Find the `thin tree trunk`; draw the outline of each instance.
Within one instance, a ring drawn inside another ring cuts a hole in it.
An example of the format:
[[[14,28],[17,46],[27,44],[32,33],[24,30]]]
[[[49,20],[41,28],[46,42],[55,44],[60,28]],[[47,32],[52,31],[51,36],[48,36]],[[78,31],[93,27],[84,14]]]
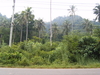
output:
[[[2,45],[2,34],[0,34],[0,45]]]
[[[20,39],[20,43],[22,40],[22,35],[23,31],[22,33],[23,27],[24,26],[21,26],[21,30]]]
[[[74,15],[72,15],[72,32],[74,29]]]
[[[28,38],[28,21],[27,19],[26,31],[26,42]]]
[[[90,34],[92,37],[92,31],[91,29]]]
[[[39,31],[39,39],[40,37],[40,29]]]
[[[73,14],[72,16],[72,32],[73,30]]]

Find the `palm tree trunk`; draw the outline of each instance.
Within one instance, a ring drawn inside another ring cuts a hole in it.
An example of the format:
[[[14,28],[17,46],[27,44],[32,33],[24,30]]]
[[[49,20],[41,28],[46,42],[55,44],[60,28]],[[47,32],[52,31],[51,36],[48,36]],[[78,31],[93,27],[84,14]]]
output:
[[[21,26],[21,30],[20,39],[20,43],[22,40],[22,35],[23,31],[22,33],[23,27],[24,26]]]
[[[72,32],[73,30],[73,14],[72,16]]]
[[[40,37],[40,29],[39,31],[39,39]]]
[[[92,37],[92,31],[91,29],[90,34]]]
[[[2,34],[0,34],[0,45],[2,45]]]
[[[72,15],[72,32],[74,29],[74,15]]]
[[[27,19],[26,31],[26,42],[28,38],[28,21]]]

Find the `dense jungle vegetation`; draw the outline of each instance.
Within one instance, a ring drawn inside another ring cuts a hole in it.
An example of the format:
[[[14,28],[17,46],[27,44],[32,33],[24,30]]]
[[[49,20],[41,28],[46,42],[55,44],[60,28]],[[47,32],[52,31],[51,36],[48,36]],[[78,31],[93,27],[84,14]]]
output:
[[[100,67],[100,23],[99,25],[100,19],[100,12],[99,13],[99,18],[98,15],[98,10],[100,11],[100,5],[98,7],[94,9],[94,13],[95,15],[96,13],[98,22],[91,21],[87,19],[84,19],[79,16],[75,15],[74,18],[74,22],[71,18],[71,16],[65,17],[63,18],[65,19],[64,21],[62,17],[58,17],[60,18],[58,21],[62,21],[59,23],[57,21],[57,19],[55,19],[52,23],[52,36],[53,34],[52,41],[52,45],[51,45],[49,40],[50,36],[50,27],[49,23],[45,23],[42,19],[34,19],[35,17],[31,10],[32,8],[29,7],[20,13],[16,13],[15,16],[14,20],[13,39],[13,43],[11,47],[9,47],[9,41],[10,27],[11,19],[7,18],[7,17],[0,14],[0,66],[3,67],[30,67],[49,68],[75,68],[96,67]],[[26,38],[26,33],[29,36],[27,37]]]

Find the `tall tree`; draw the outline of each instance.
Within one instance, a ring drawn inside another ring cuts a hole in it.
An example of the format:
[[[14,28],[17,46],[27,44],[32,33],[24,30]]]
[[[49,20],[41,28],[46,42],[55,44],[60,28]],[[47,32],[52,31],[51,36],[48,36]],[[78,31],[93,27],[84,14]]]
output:
[[[8,43],[9,39],[9,31],[10,23],[11,23],[9,18],[7,18],[7,17],[2,15],[1,13],[0,16],[0,43],[1,45],[3,40],[3,42],[8,44],[9,42]]]
[[[33,8],[29,7],[25,10],[25,15],[24,15],[26,23],[26,41],[28,38],[28,29],[29,21],[33,18],[34,18],[32,14],[32,13],[31,9]]]
[[[77,8],[73,5],[69,7],[71,8],[67,10],[69,11],[71,18],[72,16],[72,32],[74,30],[73,25],[74,27],[74,18],[76,9]]]
[[[25,21],[23,15],[24,17],[23,11],[20,13],[16,13],[15,15],[14,26],[14,30],[15,32],[14,33],[15,37],[19,35],[20,35],[20,43],[22,40],[23,29],[23,25],[25,25]],[[17,32],[21,31],[20,32],[20,33]],[[18,35],[15,34],[18,33]],[[19,42],[19,41],[18,40],[18,42]]]
[[[66,20],[63,24],[63,33],[64,35],[68,35],[68,34],[71,30],[71,26],[72,24],[68,21]]]
[[[38,31],[39,37],[40,39],[41,35],[40,37],[41,31],[42,33],[45,28],[44,24],[45,26],[45,24],[42,19],[38,19],[40,20],[35,20],[35,27]]]
[[[52,26],[53,38],[55,40],[57,40],[57,37],[59,33],[59,31],[57,23],[53,23],[55,24],[52,24]]]
[[[83,27],[86,31],[88,33],[92,34],[93,25],[92,22],[87,19],[84,19],[84,22],[82,23]]]
[[[24,15],[24,11],[22,11],[18,18],[20,27],[20,42],[22,41],[23,35],[22,37],[23,33],[23,25],[25,25]]]
[[[95,22],[97,19],[99,23],[100,21],[100,4],[96,4],[98,5],[94,7],[96,8],[92,9],[94,10],[94,14],[96,14]]]
[[[12,41],[14,44],[15,40],[19,40],[18,38],[20,37],[14,38],[17,36],[17,32],[19,34],[18,32],[20,28],[21,27],[17,25],[19,25],[19,19],[17,19],[17,18],[19,14],[17,12],[14,16],[14,20],[15,18],[14,22],[13,31],[13,36]],[[19,42],[20,41],[18,41],[18,42]]]
[[[15,14],[15,26],[14,27],[15,27],[15,30],[17,28],[17,32],[16,33],[18,32],[18,29],[21,32],[19,34],[20,35],[20,41],[22,41],[26,39],[27,40],[28,38],[32,37],[32,32],[31,31],[32,31],[32,28],[34,24],[34,15],[32,14],[31,7],[28,7],[26,10],[23,11],[21,11],[21,13],[17,13]],[[30,34],[31,33],[31,34]],[[31,36],[30,36],[31,35]],[[26,36],[26,37],[25,37]]]
[[[28,29],[30,28],[28,27],[32,26],[33,24],[34,18],[34,14],[33,16],[31,9],[33,8],[29,7],[28,7],[24,10],[26,11],[22,11],[20,16],[22,24],[21,22],[21,27],[22,25],[21,29],[22,27],[23,29],[23,25],[25,26],[26,25],[26,27],[25,27],[24,28],[26,28],[26,40],[29,38],[29,31],[32,31]],[[22,29],[21,30],[21,36],[22,34]],[[31,27],[31,28],[32,28],[33,27]]]

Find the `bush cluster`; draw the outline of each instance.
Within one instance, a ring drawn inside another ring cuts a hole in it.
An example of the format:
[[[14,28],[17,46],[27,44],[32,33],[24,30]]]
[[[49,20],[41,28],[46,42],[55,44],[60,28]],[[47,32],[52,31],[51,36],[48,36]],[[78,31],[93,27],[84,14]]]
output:
[[[100,58],[100,42],[98,38],[87,36],[81,38],[81,39],[77,36],[68,36],[68,35],[63,37],[65,38],[60,42],[53,42],[51,47],[50,42],[45,42],[44,44],[40,42],[35,42],[31,40],[18,43],[19,44],[13,44],[12,47],[6,46],[2,46],[0,49],[0,64],[5,65],[11,64],[12,65],[24,66],[39,65],[48,65],[55,64],[62,65],[60,64],[65,65],[69,64],[73,63],[71,64],[76,64],[80,63],[83,64],[87,62],[85,61],[89,59],[94,60],[99,60]]]

